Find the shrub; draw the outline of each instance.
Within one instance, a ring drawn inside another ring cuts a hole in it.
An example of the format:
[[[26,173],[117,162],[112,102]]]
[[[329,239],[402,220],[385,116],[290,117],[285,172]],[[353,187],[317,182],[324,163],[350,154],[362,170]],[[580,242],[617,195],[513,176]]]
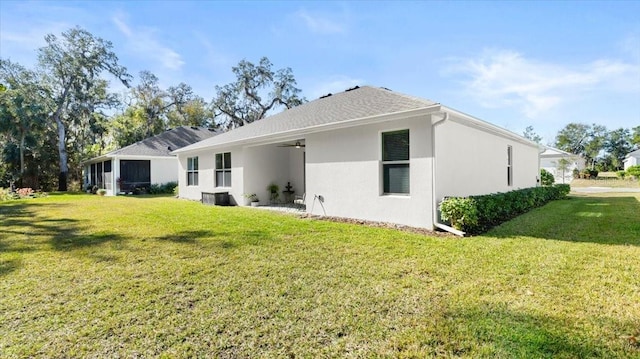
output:
[[[540,172],[541,184],[544,186],[549,186],[553,185],[555,181],[555,177],[548,171],[544,169],[541,169]]]
[[[478,214],[476,206],[473,199],[467,198],[452,197],[444,200],[441,204],[440,207],[443,219],[450,222],[451,226],[461,231],[463,228],[476,226],[478,221]]]
[[[628,168],[626,171],[628,175],[633,176],[637,178],[640,178],[640,165],[636,165]]]
[[[463,198],[457,197],[446,198],[440,205],[442,219],[448,221],[454,228],[464,231],[469,234],[476,234],[484,232],[497,225],[535,208],[543,205],[550,201],[564,198],[570,191],[570,187],[567,183],[550,186],[529,188],[507,192]]]
[[[625,178],[626,172],[623,170],[619,170],[621,171],[617,171],[616,174],[618,178],[623,179]]]
[[[103,196],[107,193],[106,189],[98,189],[96,193],[101,196]]]
[[[576,168],[574,168],[572,172],[573,178],[576,179],[580,178],[580,173],[578,169]]]
[[[160,184],[152,184],[149,188],[149,193],[152,194],[176,194],[177,182],[166,182],[168,183]]]
[[[7,188],[1,188],[0,186],[0,201],[6,201],[15,199],[15,197],[14,193],[11,192],[11,189]]]

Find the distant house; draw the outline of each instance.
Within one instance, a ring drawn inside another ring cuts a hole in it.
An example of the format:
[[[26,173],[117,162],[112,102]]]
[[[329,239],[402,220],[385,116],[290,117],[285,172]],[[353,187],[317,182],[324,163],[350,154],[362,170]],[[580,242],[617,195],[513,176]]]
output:
[[[179,161],[179,197],[201,199],[203,194],[228,192],[231,202],[240,205],[248,205],[242,195],[256,193],[263,204],[269,199],[267,187],[271,182],[283,189],[288,182],[293,188],[286,194],[304,195],[307,213],[393,223],[431,229],[438,226],[437,205],[446,196],[464,196],[506,191],[537,186],[538,168],[538,145],[511,132],[435,102],[379,88],[363,86],[318,99],[175,151]]]
[[[626,155],[623,164],[624,162],[624,170],[627,170],[630,166],[640,165],[640,149],[638,149]]]
[[[540,168],[546,170],[555,176],[555,183],[570,183],[573,179],[573,174],[574,168],[581,172],[585,167],[585,159],[579,155],[573,154],[553,147],[545,146],[544,150],[540,155]]]
[[[108,195],[132,192],[138,189],[148,189],[151,184],[160,184],[178,181],[178,160],[171,152],[186,146],[214,136],[218,133],[206,128],[184,126],[171,129],[128,146],[110,152],[104,155],[83,162],[83,174],[85,186],[102,188],[106,190]]]

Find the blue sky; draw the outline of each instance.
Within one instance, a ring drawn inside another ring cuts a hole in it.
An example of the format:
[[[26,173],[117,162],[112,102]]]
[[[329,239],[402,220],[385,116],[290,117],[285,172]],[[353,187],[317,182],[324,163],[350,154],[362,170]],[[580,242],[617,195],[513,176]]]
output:
[[[137,1],[118,2],[102,1],[20,1],[2,0],[0,4],[0,56],[30,67],[36,64],[37,49],[45,44],[44,36],[49,33],[57,34],[77,25],[112,43],[121,63],[136,77],[141,70],[149,70],[158,76],[164,88],[184,81],[208,101],[214,96],[214,85],[224,85],[234,79],[230,68],[243,59],[256,63],[266,55],[276,68],[291,67],[304,96],[310,100],[357,85],[379,86],[432,100],[519,133],[529,124],[548,142],[553,141],[556,132],[569,122],[599,123],[610,129],[640,126],[640,1],[574,2],[547,1],[453,2],[428,1],[422,2],[277,2]]]

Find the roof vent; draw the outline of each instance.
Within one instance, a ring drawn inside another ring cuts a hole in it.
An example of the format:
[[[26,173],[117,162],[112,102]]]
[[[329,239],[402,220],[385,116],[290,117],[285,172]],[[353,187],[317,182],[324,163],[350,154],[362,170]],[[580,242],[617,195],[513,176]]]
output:
[[[319,99],[327,98],[328,97],[333,96],[331,95],[333,94],[329,93],[326,95],[320,96]]]
[[[168,151],[172,151],[172,150],[171,146],[168,146],[167,149]]]
[[[216,129],[212,128],[208,128],[208,131],[215,132],[216,132]]]
[[[354,87],[346,89],[345,92],[347,92],[355,90],[361,88],[358,86],[354,86]]]
[[[393,91],[391,89],[384,87],[382,87],[380,88],[388,91]]]
[[[199,130],[199,128],[194,126],[191,126],[191,129],[195,130]]]

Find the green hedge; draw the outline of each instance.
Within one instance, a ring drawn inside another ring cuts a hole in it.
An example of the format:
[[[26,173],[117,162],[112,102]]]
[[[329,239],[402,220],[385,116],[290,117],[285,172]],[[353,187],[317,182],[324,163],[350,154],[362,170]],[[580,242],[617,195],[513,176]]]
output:
[[[152,194],[173,194],[175,193],[175,189],[178,185],[178,183],[176,182],[167,182],[169,183],[159,184],[152,184],[149,189],[149,193]]]
[[[550,201],[565,198],[570,190],[569,184],[558,184],[551,186],[529,188],[502,193],[498,193],[486,195],[465,197],[454,197],[446,198],[440,205],[442,219],[449,222],[451,226],[470,234],[476,234],[484,232],[497,225],[537,207],[544,205]]]

